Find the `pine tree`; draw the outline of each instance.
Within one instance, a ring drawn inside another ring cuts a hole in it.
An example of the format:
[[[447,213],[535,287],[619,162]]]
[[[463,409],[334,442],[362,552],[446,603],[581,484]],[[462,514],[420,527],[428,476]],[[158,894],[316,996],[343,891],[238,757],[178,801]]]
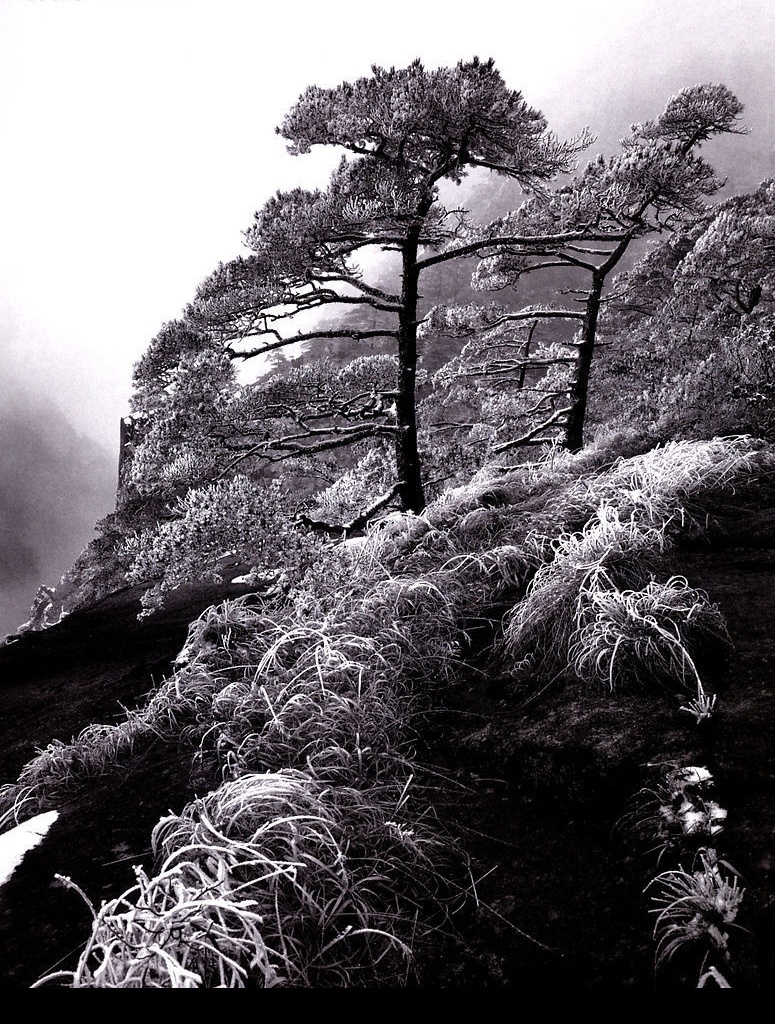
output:
[[[474,59],[449,68],[427,71],[418,59],[404,69],[373,67],[371,76],[330,89],[308,88],[277,128],[295,155],[322,145],[340,147],[345,153],[326,190],[280,192],[267,202],[244,235],[251,254],[220,266],[200,287],[185,316],[190,325],[219,339],[232,358],[247,360],[287,346],[345,337],[354,343],[389,338],[397,360],[395,398],[381,432],[392,434],[396,456],[396,492],[402,508],[420,512],[425,502],[421,459],[417,441],[417,329],[421,314],[420,279],[432,253],[443,250],[452,258],[450,247],[464,242],[470,227],[465,211],[445,208],[438,193],[442,182],[460,182],[471,169],[486,168],[530,191],[571,168],[574,155],[590,140],[586,133],[562,143],[548,129],[545,118],[505,85],[492,60]],[[309,315],[333,308],[340,311],[356,308],[370,312],[374,326],[309,326]],[[362,266],[364,254],[375,251],[393,260],[398,275],[394,289],[368,282]],[[463,247],[461,257],[477,250]]]
[[[470,244],[437,254],[423,261],[422,267],[473,254],[480,259],[473,280],[479,291],[514,290],[527,275],[558,269],[565,271],[565,291],[572,296],[572,304],[532,305],[512,312],[493,306],[468,307],[468,318],[458,309],[435,309],[428,320],[431,329],[480,334],[458,371],[485,382],[512,383],[512,404],[530,419],[527,429],[495,445],[496,453],[527,445],[558,441],[571,452],[582,448],[593,359],[598,342],[598,326],[607,284],[635,241],[681,227],[704,210],[706,197],[714,195],[723,184],[696,149],[715,134],[746,132],[738,123],[743,106],[724,85],[698,85],[673,96],[658,119],[632,126],[631,134],[621,142],[621,153],[606,160],[601,154],[567,185],[529,199],[518,209],[491,223]],[[556,321],[578,325],[570,339],[554,332],[551,345],[528,351],[523,332]],[[509,346],[514,354],[491,365],[487,352]],[[526,401],[525,376],[529,369],[542,371],[530,390],[534,396]]]

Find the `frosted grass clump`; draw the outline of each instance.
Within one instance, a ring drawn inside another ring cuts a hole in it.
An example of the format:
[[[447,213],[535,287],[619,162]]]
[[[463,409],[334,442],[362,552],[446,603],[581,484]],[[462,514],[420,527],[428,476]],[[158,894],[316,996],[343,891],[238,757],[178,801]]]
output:
[[[643,589],[622,591],[608,588],[588,588],[577,610],[578,627],[570,643],[569,654],[576,676],[587,684],[605,687],[611,691],[629,688],[671,687],[696,688],[699,678],[694,658],[700,646],[712,639],[729,641],[725,622],[718,607],[710,603],[705,593],[689,586],[685,576],[672,576],[664,582],[650,581]]]
[[[161,819],[151,836],[154,852],[161,862],[153,877],[138,867],[136,885],[95,912],[91,937],[73,972],[56,972],[40,979],[34,987],[65,983],[74,988],[348,987],[393,978],[403,983],[411,958],[410,944],[416,925],[418,894],[425,885],[432,894],[436,885],[435,840],[422,824],[405,818],[406,789],[391,808],[350,787],[330,787],[306,772],[286,771],[247,775],[190,804],[182,813]]]
[[[555,679],[572,667],[571,649],[576,633],[585,624],[590,605],[589,594],[643,586],[651,579],[669,545],[663,531],[653,526],[644,526],[634,517],[622,518],[616,508],[603,504],[581,531],[562,534],[552,541],[539,534],[532,541],[537,557],[543,562],[530,583],[526,596],[505,615],[500,656],[507,670],[521,677],[530,672],[542,684]]]
[[[654,927],[654,937],[657,943],[656,962],[658,967],[670,960],[684,947],[697,947],[704,952],[703,971],[709,956],[718,956],[725,962],[730,960],[729,942],[731,929],[741,927],[736,921],[746,890],[740,885],[738,877],[729,866],[719,861],[714,849],[701,851],[698,867],[692,871],[681,868],[660,873],[647,886],[656,890],[651,897],[656,906],[651,912],[657,915]]]

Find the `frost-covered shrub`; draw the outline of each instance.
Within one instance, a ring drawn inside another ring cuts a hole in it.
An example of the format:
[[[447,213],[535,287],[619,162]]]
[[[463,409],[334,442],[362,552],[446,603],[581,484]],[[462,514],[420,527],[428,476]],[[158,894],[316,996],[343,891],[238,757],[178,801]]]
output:
[[[395,478],[395,467],[393,455],[382,445],[372,448],[350,469],[345,472],[329,487],[316,496],[311,515],[333,525],[346,524],[359,516],[376,498],[389,490]]]
[[[219,560],[227,555],[234,561],[247,564],[261,572],[281,571],[287,577],[304,568],[316,558],[320,542],[316,537],[292,522],[293,505],[278,482],[262,485],[240,476],[191,490],[174,505],[172,518],[140,532],[127,540],[125,548],[132,560],[127,575],[129,584],[147,584],[151,588],[143,597],[146,612],[161,606],[166,593],[186,581],[208,579],[220,582]]]
[[[234,368],[225,353],[206,350],[183,353],[176,367],[169,372],[168,390],[148,396],[136,378],[136,392],[133,398],[133,411],[144,419],[143,429],[127,463],[127,481],[143,496],[157,495],[170,500],[190,487],[201,486],[217,477],[225,452],[213,436],[235,395],[236,385]]]

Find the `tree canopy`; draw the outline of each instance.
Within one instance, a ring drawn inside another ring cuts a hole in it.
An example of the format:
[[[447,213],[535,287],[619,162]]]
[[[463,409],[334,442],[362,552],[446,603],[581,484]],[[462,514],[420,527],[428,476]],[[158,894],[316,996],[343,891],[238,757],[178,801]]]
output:
[[[514,431],[499,444],[499,450],[557,440],[574,452],[582,447],[592,363],[597,344],[598,323],[607,282],[637,239],[678,229],[703,210],[706,198],[715,194],[723,183],[695,148],[715,134],[747,131],[738,123],[743,106],[724,85],[698,85],[671,98],[659,118],[632,126],[631,134],[621,142],[621,152],[607,159],[600,154],[566,185],[527,200],[519,208],[492,222],[466,245],[427,258],[425,266],[472,252],[480,258],[473,279],[476,289],[492,292],[517,289],[526,275],[557,268],[567,271],[565,290],[572,303],[527,307],[510,312],[467,306],[467,319],[459,309],[431,311],[431,324],[454,324],[457,331],[484,332],[472,349],[473,359],[461,372],[484,381],[495,379],[502,395],[504,380],[517,383],[510,416],[504,421],[512,428],[516,419],[527,419],[526,429]],[[572,337],[559,338],[554,331],[550,349],[533,352],[513,335],[535,330],[536,325],[562,321],[579,324]],[[492,346],[513,350],[509,360],[491,365],[485,356]],[[539,395],[531,397],[524,387],[527,368],[538,369],[542,379],[530,389]],[[554,378],[547,379],[546,368],[553,367]]]
[[[276,129],[288,142],[291,153],[304,154],[316,145],[332,145],[345,152],[325,191],[294,189],[271,196],[244,234],[251,255],[218,266],[199,288],[184,317],[191,326],[218,339],[232,358],[244,360],[295,344],[342,337],[356,343],[385,338],[393,343],[397,364],[393,429],[398,499],[404,508],[421,511],[425,500],[416,419],[417,324],[421,318],[419,280],[426,254],[461,242],[469,229],[466,211],[447,209],[438,198],[441,181],[459,182],[473,168],[483,168],[514,179],[522,188],[532,189],[571,169],[576,152],[590,141],[587,132],[563,142],[549,131],[545,118],[505,85],[492,60],[474,59],[449,68],[428,71],[418,59],[404,69],[373,67],[371,76],[330,89],[309,87]],[[367,248],[395,254],[399,268],[394,288],[367,281],[358,257]],[[372,321],[323,327],[310,316],[328,307],[366,312]],[[348,433],[339,432],[336,444],[346,443]]]
[[[715,223],[706,202],[723,185],[698,148],[718,133],[742,133],[741,104],[724,85],[696,85],[672,97],[656,119],[634,125],[613,156],[598,155],[578,171],[575,159],[593,139],[586,129],[564,142],[551,132],[543,115],[504,83],[493,62],[476,59],[429,71],[418,59],[403,69],[373,67],[371,75],[332,88],[308,87],[276,129],[298,156],[317,146],[333,146],[343,153],[325,188],[280,190],[263,203],[244,232],[245,254],[216,267],[199,286],[178,320],[165,324],[135,368],[133,410],[144,422],[141,440],[134,447],[128,486],[146,509],[165,507],[156,535],[143,519],[144,539],[134,554],[135,573],[147,572],[184,519],[188,529],[206,505],[212,523],[219,501],[240,507],[242,521],[230,530],[243,550],[257,517],[245,510],[267,488],[267,522],[276,520],[286,495],[289,521],[319,530],[331,512],[346,533],[388,508],[420,513],[430,487],[523,448],[558,444],[574,452],[582,447],[601,324],[606,324],[605,345],[633,349],[628,331],[611,329],[616,319],[634,315],[633,301],[619,306],[611,282],[635,242],[652,236],[667,240],[639,268],[670,302],[692,279],[699,291],[753,310],[760,284],[741,269],[755,257],[748,234],[736,235],[741,207]],[[515,206],[490,222],[478,222],[472,209],[453,205],[454,187],[473,171],[514,182]],[[457,303],[434,307],[423,298],[423,282],[453,267],[469,267],[472,290]],[[696,263],[703,246],[738,254],[739,278],[709,276],[710,262]],[[526,278],[547,280],[548,301],[519,302]],[[441,352],[455,338],[433,375],[423,369],[423,348]],[[263,362],[266,371],[246,380],[243,369]],[[188,491],[209,487],[201,504]],[[345,359],[328,358],[338,344],[344,346]],[[630,299],[638,292],[637,273],[628,283]],[[771,253],[762,241],[759,261]]]

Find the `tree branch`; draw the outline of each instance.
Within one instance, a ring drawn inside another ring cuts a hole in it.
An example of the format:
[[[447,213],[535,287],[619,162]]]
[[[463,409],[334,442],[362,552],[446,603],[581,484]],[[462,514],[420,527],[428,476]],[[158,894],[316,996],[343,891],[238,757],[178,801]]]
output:
[[[344,524],[332,524],[310,518],[304,513],[300,513],[295,517],[298,523],[311,529],[331,533],[342,533],[343,539],[353,532],[362,530],[376,513],[381,510],[397,497],[404,485],[403,481],[399,481],[348,523]]]
[[[493,454],[498,454],[518,447],[549,442],[552,438],[542,438],[538,436],[541,432],[551,427],[560,425],[562,417],[567,416],[572,410],[571,405],[556,410],[551,416],[520,437],[500,444],[493,447]]]
[[[300,332],[289,338],[278,338],[273,342],[268,342],[260,347],[246,351],[237,351],[227,347],[226,351],[231,359],[248,359],[278,349],[302,342],[324,339],[348,338],[354,341],[360,341],[372,338],[396,338],[396,331],[376,330],[361,331],[351,330],[331,330]],[[276,337],[276,332],[268,331],[267,333]],[[256,335],[246,335],[252,337]],[[236,341],[241,339],[232,339]]]
[[[419,270],[450,260],[477,255],[488,247],[501,248],[511,245],[522,247],[547,248],[561,247],[567,243],[581,241],[617,243],[629,238],[629,233],[609,232],[601,232],[597,230],[578,231],[539,236],[497,236],[469,243],[423,259],[418,261],[417,266]]]

